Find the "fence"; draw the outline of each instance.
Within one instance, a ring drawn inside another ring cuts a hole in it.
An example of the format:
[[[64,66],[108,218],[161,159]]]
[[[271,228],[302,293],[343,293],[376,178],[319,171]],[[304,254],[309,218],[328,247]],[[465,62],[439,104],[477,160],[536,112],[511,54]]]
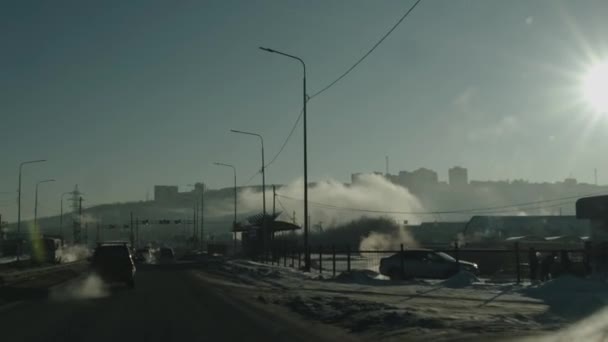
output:
[[[519,283],[527,279],[534,280],[543,277],[543,273],[549,273],[553,276],[566,272],[581,276],[590,273],[591,246],[589,242],[582,248],[538,248],[523,246],[516,242],[509,248],[460,248],[456,244],[450,248],[436,249],[432,251],[445,253],[459,261],[467,261],[477,264],[479,269],[479,276],[495,282],[515,282]],[[401,269],[406,268],[402,251],[417,250],[424,250],[419,248],[410,249],[402,245],[400,250],[362,250],[352,249],[348,246],[317,246],[310,249],[311,271],[334,277],[343,272],[348,272],[354,270],[372,270],[378,272],[381,259],[401,253]],[[262,261],[271,264],[302,269],[304,265],[304,250],[296,248],[279,247],[272,250],[269,256]]]

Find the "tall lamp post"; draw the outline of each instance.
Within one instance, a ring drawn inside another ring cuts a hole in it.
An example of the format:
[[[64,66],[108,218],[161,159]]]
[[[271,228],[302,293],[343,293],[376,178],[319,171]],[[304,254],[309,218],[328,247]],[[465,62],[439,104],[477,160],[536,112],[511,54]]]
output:
[[[63,244],[63,228],[62,224],[63,220],[63,208],[64,196],[70,194],[74,193],[72,192],[65,192],[61,194],[60,199],[60,214],[59,221],[60,219],[59,226],[59,235]]]
[[[262,47],[258,47],[262,50],[271,53],[277,54],[294,59],[300,62],[303,68],[303,146],[304,178],[304,246],[305,254],[304,271],[310,271],[310,252],[308,246],[308,234],[309,236],[308,228],[309,224],[308,207],[308,191],[307,184],[308,186],[307,167],[307,102],[308,98],[306,90],[306,66],[304,61],[299,57],[268,48]]]
[[[214,165],[218,166],[222,166],[232,168],[234,176],[234,220],[233,218],[234,248],[236,254],[237,241],[236,236],[236,234],[237,212],[237,182],[236,169],[234,165],[226,164],[224,163],[214,162]]]
[[[261,144],[262,160],[262,186],[263,208],[263,212],[262,227],[263,233],[264,249],[268,248],[267,243],[266,218],[266,211],[265,188],[265,171],[264,148],[264,144],[263,137],[259,134],[250,132],[235,130],[231,129],[230,131],[234,133],[244,134],[246,135],[257,136],[260,140]]]
[[[35,191],[35,197],[34,216],[34,227],[37,231],[38,230],[37,219],[38,198],[38,193],[39,185],[43,183],[52,182],[56,181],[53,179],[45,179],[47,180],[42,180],[37,182],[36,184]]]
[[[28,164],[44,162],[47,160],[30,160],[32,161],[28,161],[20,163],[19,167],[18,188],[18,206],[17,229],[17,239],[21,240],[20,239],[21,214],[21,191],[22,169],[24,165]],[[19,243],[18,248],[17,256],[17,260],[19,260],[21,253],[21,243]]]

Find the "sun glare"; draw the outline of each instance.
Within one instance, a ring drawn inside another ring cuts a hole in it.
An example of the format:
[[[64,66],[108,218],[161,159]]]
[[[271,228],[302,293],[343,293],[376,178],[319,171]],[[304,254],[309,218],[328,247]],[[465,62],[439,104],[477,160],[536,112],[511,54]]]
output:
[[[590,68],[586,73],[583,80],[583,89],[582,89],[585,100],[594,110],[604,113],[608,113],[608,62],[604,63],[598,64]]]

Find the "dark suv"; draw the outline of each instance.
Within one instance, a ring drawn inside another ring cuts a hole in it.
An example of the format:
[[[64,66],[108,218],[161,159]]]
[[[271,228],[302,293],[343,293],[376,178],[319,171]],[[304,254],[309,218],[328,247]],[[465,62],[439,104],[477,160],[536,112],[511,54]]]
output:
[[[124,282],[130,288],[135,288],[134,277],[136,269],[127,244],[100,244],[95,250],[92,259],[92,270],[97,274],[105,281],[109,283],[118,282]]]

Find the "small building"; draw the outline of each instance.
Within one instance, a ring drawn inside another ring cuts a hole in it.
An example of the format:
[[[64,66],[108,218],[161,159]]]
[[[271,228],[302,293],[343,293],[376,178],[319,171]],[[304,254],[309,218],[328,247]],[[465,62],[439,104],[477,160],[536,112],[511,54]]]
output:
[[[468,185],[468,170],[465,168],[459,166],[455,166],[455,167],[449,169],[448,171],[449,181],[449,185],[452,186],[463,186]]]
[[[154,188],[154,200],[158,202],[170,202],[175,201],[178,197],[178,188],[177,186],[155,185]]]

